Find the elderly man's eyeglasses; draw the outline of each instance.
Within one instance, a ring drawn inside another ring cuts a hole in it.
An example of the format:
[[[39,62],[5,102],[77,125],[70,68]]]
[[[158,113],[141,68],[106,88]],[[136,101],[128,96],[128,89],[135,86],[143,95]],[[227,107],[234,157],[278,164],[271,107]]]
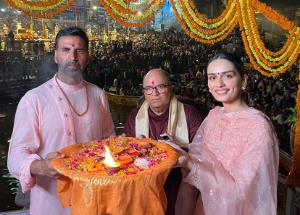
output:
[[[148,95],[150,95],[155,91],[153,90],[157,90],[160,93],[165,93],[167,91],[167,87],[172,85],[170,84],[162,84],[158,85],[154,87],[148,86],[143,88],[144,93]]]

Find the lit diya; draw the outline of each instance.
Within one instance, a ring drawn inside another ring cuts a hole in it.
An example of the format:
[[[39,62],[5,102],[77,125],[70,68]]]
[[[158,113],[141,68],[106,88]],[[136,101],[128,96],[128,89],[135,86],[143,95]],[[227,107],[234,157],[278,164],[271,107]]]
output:
[[[57,192],[63,207],[71,207],[71,215],[75,215],[87,214],[91,215],[106,214],[114,214],[123,215],[125,210],[127,214],[134,215],[147,214],[150,210],[152,214],[164,214],[166,207],[166,198],[163,190],[163,186],[171,168],[174,166],[177,160],[177,154],[171,147],[163,143],[148,138],[118,137],[113,137],[103,140],[71,145],[59,151],[67,156],[62,159],[56,158],[52,160],[53,167],[65,177],[57,179]],[[135,202],[131,201],[134,195]]]
[[[107,169],[119,169],[121,165],[125,165],[131,163],[133,160],[131,156],[127,154],[125,154],[119,155],[117,159],[119,161],[115,161],[112,155],[111,154],[110,149],[106,146],[104,146],[105,150],[105,158],[103,162],[103,163]]]
[[[111,173],[113,173],[119,170],[120,168],[121,163],[120,165],[120,163],[115,161],[110,152],[110,150],[106,145],[104,146],[105,150],[105,158],[103,162],[104,165],[106,170]]]

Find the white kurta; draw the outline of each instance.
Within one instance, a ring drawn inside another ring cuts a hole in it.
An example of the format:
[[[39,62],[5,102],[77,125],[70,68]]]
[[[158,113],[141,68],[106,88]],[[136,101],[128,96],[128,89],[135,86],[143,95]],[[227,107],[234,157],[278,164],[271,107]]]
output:
[[[17,108],[11,142],[8,154],[8,168],[11,174],[20,180],[21,185],[24,192],[31,190],[31,198],[30,211],[31,215],[44,215],[51,214],[60,215],[69,214],[69,210],[62,208],[56,194],[56,185],[55,180],[45,177],[32,177],[30,173],[30,166],[33,160],[45,158],[48,153],[58,150],[70,144],[87,141],[98,140],[114,135],[114,125],[111,116],[107,99],[104,92],[96,86],[90,83],[87,84],[89,107],[87,113],[80,117],[71,110],[70,106],[53,78],[42,85],[26,93],[20,102]],[[86,97],[82,83],[75,86],[68,85],[58,80],[64,91],[73,105],[76,111],[80,113],[84,111],[86,106]]]

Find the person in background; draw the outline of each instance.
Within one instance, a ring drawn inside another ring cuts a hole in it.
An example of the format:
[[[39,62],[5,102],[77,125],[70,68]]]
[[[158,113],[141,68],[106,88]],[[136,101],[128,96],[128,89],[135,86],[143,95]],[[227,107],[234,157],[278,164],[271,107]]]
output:
[[[194,137],[195,134],[203,119],[197,109],[191,105],[180,103],[173,94],[173,87],[169,77],[165,71],[161,69],[152,69],[144,76],[143,83],[143,89],[145,100],[141,106],[132,111],[124,127],[124,132],[126,136],[137,137],[148,137],[156,140],[163,139],[169,139],[175,142],[181,147],[186,149]],[[166,214],[175,214],[175,202],[181,179],[181,173],[179,168],[172,171],[171,172],[165,184],[165,191],[167,196],[168,202],[167,210]]]
[[[51,165],[51,160],[55,157],[63,157],[64,155],[58,153],[57,150],[74,143],[98,140],[114,135],[114,126],[110,112],[108,102],[104,92],[96,86],[83,80],[82,75],[89,61],[89,56],[88,47],[89,41],[85,33],[82,29],[75,27],[60,30],[56,37],[54,59],[58,66],[58,70],[53,78],[38,87],[27,92],[18,105],[15,117],[14,127],[8,154],[8,169],[13,176],[19,179],[23,192],[31,191],[30,208],[30,215],[54,215],[52,214],[61,215],[69,214],[70,209],[63,209],[56,194],[56,185],[55,181],[59,174]]]
[[[276,215],[277,199],[277,185],[279,158],[278,142],[274,129],[270,120],[265,114],[247,105],[242,96],[242,92],[245,88],[247,79],[243,72],[243,65],[241,61],[233,55],[228,53],[218,53],[209,62],[207,67],[208,87],[210,92],[217,101],[221,102],[223,106],[217,106],[210,111],[198,130],[192,143],[190,144],[188,153],[177,146],[176,144],[169,142],[180,154],[178,159],[177,166],[182,167],[185,176],[183,181],[197,188],[200,192],[195,206],[194,201],[189,202],[190,205],[177,205],[176,214],[213,215],[219,214],[228,215]],[[177,202],[180,203],[182,198],[187,198],[189,194],[180,190],[178,196]],[[192,212],[186,213],[187,210],[192,210]]]

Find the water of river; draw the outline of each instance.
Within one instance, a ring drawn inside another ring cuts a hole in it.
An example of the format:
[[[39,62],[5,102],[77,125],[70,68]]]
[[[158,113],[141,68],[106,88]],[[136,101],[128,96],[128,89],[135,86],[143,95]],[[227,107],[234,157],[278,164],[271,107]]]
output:
[[[16,109],[15,103],[10,105],[0,106],[0,171],[1,175],[0,180],[0,188],[1,192],[0,199],[0,212],[8,211],[13,210],[20,209],[20,207],[16,206],[14,202],[15,193],[18,185],[17,180],[10,177],[7,170],[6,163],[8,147],[13,125],[14,116]],[[118,105],[110,104],[110,107],[117,134],[121,134],[124,122],[125,122],[132,108],[122,106]]]

